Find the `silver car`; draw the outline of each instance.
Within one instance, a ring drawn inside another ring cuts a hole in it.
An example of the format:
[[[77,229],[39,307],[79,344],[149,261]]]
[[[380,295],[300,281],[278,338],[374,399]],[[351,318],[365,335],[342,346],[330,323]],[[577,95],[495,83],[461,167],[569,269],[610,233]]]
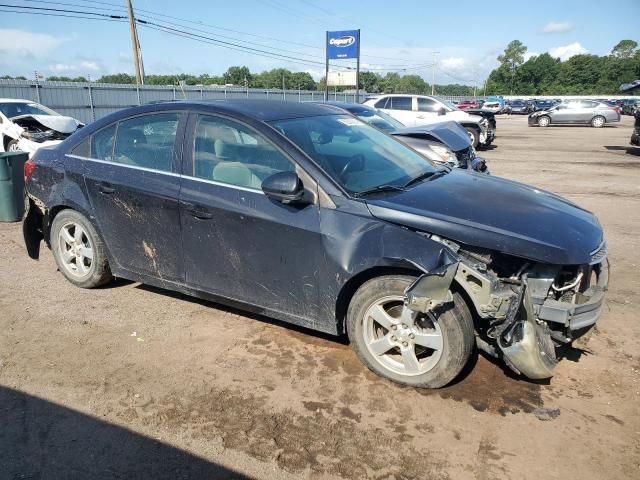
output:
[[[528,120],[529,126],[535,126],[546,127],[552,124],[583,124],[598,128],[603,127],[606,123],[619,122],[621,117],[619,113],[611,107],[601,102],[590,100],[580,100],[574,101],[564,102],[545,110],[535,112],[529,115]]]

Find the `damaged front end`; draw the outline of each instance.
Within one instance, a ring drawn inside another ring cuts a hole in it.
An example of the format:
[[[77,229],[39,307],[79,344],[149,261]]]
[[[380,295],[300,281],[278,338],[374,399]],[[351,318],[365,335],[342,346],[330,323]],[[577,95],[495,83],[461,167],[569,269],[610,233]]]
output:
[[[425,313],[433,311],[442,305],[453,301],[452,290],[458,287],[464,291],[476,313],[476,343],[478,348],[496,358],[502,358],[513,371],[532,379],[552,378],[557,361],[556,348],[567,345],[584,349],[591,330],[600,316],[608,283],[608,270],[607,251],[604,243],[591,254],[591,263],[578,266],[561,266],[536,263],[486,250],[462,246],[436,236],[430,237],[449,247],[443,250],[438,267],[418,278],[405,292],[405,303],[408,308]]]
[[[66,139],[79,128],[84,125],[71,117],[40,115],[24,115],[10,119],[16,127],[15,130],[19,150],[33,153],[41,147],[55,145]]]

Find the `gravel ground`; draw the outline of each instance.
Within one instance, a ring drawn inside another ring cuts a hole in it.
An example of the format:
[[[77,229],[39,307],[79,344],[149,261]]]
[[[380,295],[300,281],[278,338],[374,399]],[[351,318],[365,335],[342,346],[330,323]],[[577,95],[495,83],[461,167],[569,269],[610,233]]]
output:
[[[436,392],[402,388],[374,376],[360,364],[347,345],[337,340],[217,305],[123,280],[92,292],[75,288],[58,273],[48,250],[37,263],[26,257],[19,224],[0,224],[0,424],[0,478],[147,478],[162,479],[191,478],[332,478],[553,479],[640,478],[640,324],[637,307],[640,302],[640,156],[627,148],[633,119],[625,117],[621,126],[598,129],[579,127],[527,128],[526,117],[499,117],[497,147],[484,153],[494,174],[530,183],[560,194],[595,212],[604,226],[610,249],[612,279],[605,312],[590,346],[593,352],[562,361],[553,380],[542,384],[523,381],[481,356],[474,359],[460,381]]]

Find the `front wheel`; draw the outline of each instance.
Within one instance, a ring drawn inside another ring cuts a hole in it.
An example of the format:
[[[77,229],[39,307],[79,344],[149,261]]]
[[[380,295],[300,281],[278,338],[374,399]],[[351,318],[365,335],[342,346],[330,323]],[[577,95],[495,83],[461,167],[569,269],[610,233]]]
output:
[[[18,145],[18,140],[12,139],[14,140],[10,140],[7,145],[7,151],[12,152],[16,152],[20,151],[20,149]]]
[[[605,118],[601,116],[595,116],[591,121],[591,126],[595,128],[600,128],[604,126],[606,122]]]
[[[93,288],[109,282],[112,278],[106,255],[105,247],[93,226],[81,213],[68,209],[62,211],[55,217],[51,227],[50,234],[52,251],[58,267],[62,274],[73,284],[82,288]]]
[[[551,122],[549,117],[547,116],[540,116],[537,122],[539,127],[547,127],[549,126]]]
[[[458,375],[468,360],[474,343],[474,332],[471,314],[461,296],[454,294],[454,301],[435,312],[426,314],[418,313],[404,306],[404,291],[416,279],[409,276],[394,275],[375,278],[364,283],[356,292],[349,306],[347,317],[347,331],[353,349],[363,363],[375,373],[403,385],[425,388],[437,388],[445,386]]]
[[[465,127],[468,133],[470,139],[474,148],[477,148],[479,141],[479,135],[476,129],[475,129],[471,127]]]

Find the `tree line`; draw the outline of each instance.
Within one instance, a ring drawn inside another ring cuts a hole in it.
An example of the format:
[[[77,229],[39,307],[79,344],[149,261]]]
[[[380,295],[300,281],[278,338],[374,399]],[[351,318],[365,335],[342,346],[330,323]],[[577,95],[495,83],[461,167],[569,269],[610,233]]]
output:
[[[216,85],[233,85],[253,88],[280,89],[285,88],[291,90],[312,90],[325,91],[325,79],[316,82],[308,72],[295,72],[282,68],[273,69],[259,73],[253,73],[247,66],[232,66],[223,74],[219,76],[206,74],[198,75],[185,74],[167,75],[145,75],[145,85],[169,85],[178,86],[182,82],[188,86],[203,85],[207,86]],[[375,72],[361,71],[359,80],[360,88],[370,93],[406,93],[427,94],[431,92],[431,85],[418,75],[402,75],[398,73],[387,73],[383,75]],[[473,95],[475,92],[473,87],[457,84],[435,85],[435,93],[443,95]],[[101,76],[93,81],[99,83],[128,84],[136,84],[135,76],[125,73],[118,73]],[[87,77],[49,76],[46,80],[51,81],[88,82]],[[356,87],[336,87],[337,91],[351,90]],[[4,76],[0,78],[17,79],[26,80],[25,76],[17,77]],[[333,86],[330,91],[335,91]]]
[[[497,59],[500,65],[490,73],[486,83],[487,94],[506,95],[612,95],[619,94],[619,85],[640,78],[640,52],[637,41],[627,39],[621,41],[611,50],[610,54],[601,56],[589,54],[575,55],[564,61],[545,53],[524,60],[528,48],[517,39],[510,42],[503,53]]]

